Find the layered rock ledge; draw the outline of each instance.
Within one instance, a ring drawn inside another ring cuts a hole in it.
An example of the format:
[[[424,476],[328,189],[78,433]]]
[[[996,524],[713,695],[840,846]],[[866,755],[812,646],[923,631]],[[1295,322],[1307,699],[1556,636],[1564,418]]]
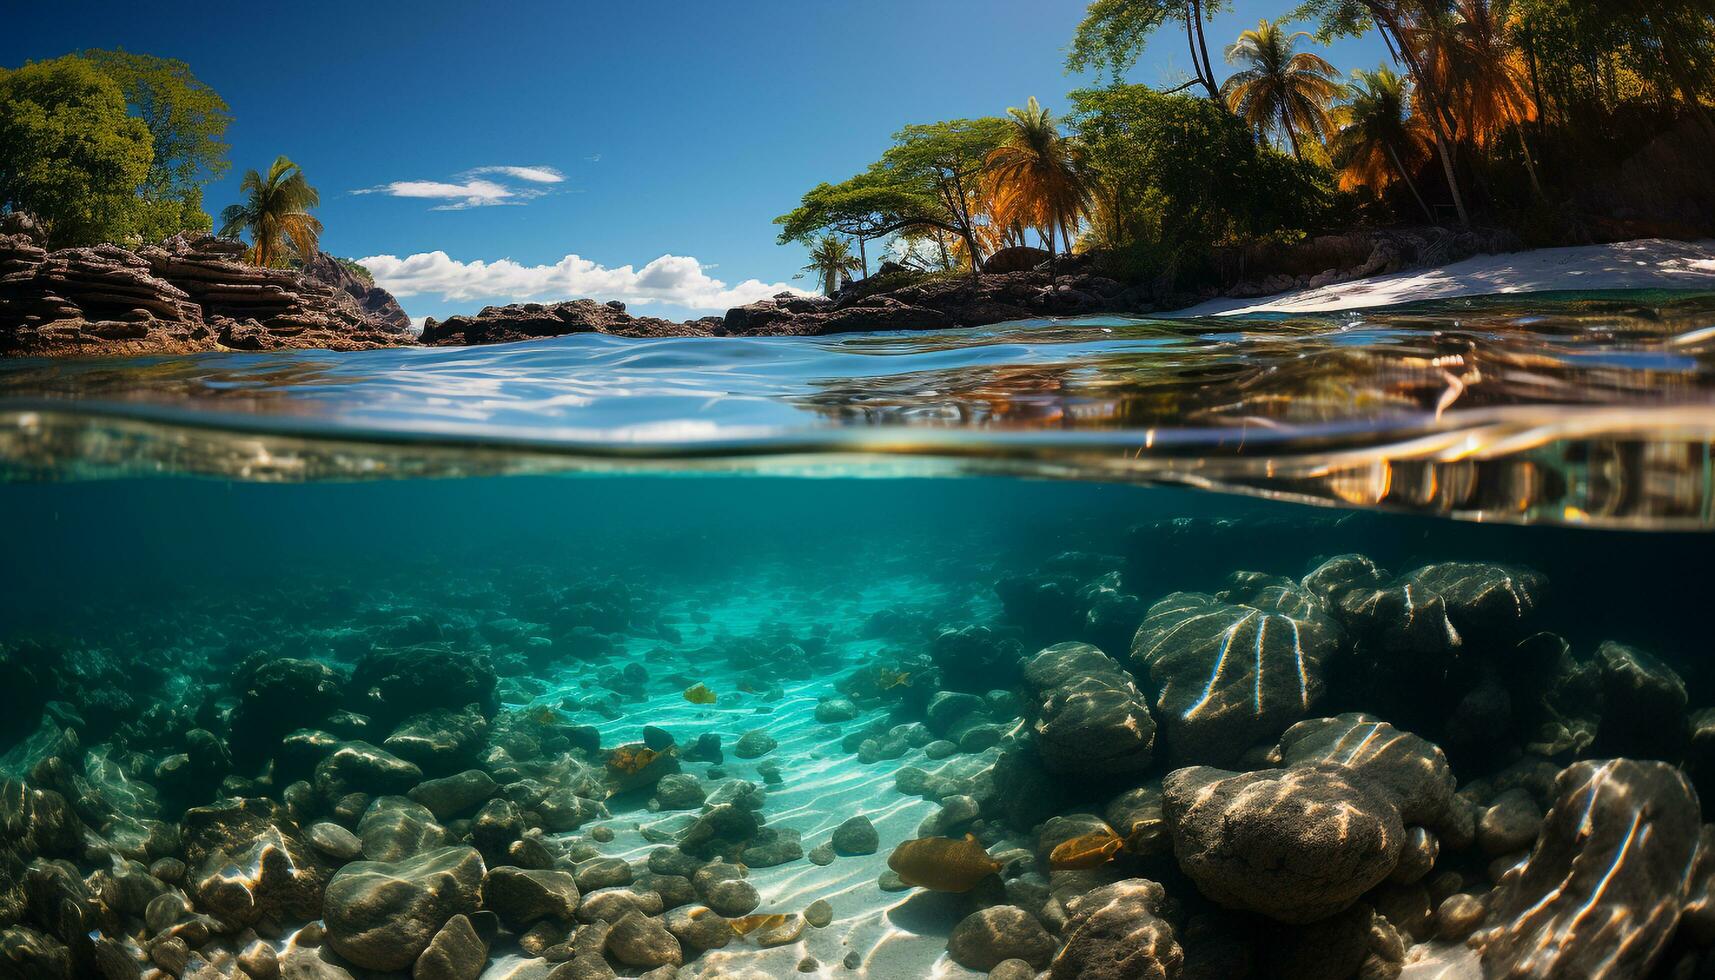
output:
[[[303,271],[257,267],[241,260],[246,247],[235,240],[177,235],[161,243],[132,249],[110,244],[48,251],[39,246],[32,224],[21,215],[9,215],[0,229],[0,355],[33,356],[174,354],[224,350],[262,351],[295,348],[350,350],[416,344],[408,319],[389,294],[362,283],[325,255]]]

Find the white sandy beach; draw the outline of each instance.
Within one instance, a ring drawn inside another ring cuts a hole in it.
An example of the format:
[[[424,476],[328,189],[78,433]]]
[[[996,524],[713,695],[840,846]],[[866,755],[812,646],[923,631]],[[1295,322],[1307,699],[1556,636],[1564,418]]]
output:
[[[1442,267],[1410,271],[1261,298],[1217,300],[1161,316],[1174,318],[1272,313],[1314,313],[1382,307],[1411,302],[1497,294],[1634,289],[1715,289],[1715,239],[1693,242],[1647,239],[1609,245],[1560,248],[1476,257]]]

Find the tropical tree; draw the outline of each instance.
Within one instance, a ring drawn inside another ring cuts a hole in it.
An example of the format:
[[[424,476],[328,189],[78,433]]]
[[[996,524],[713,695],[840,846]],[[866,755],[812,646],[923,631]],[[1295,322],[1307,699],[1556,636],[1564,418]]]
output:
[[[148,127],[154,154],[147,178],[138,189],[142,238],[156,240],[186,229],[206,231],[213,225],[202,204],[205,185],[224,176],[229,167],[225,132],[231,120],[227,103],[210,87],[198,80],[184,61],[118,51],[88,50],[81,55],[121,86],[128,109]]]
[[[1423,103],[1430,133],[1461,225],[1469,227],[1470,219],[1456,173],[1451,145],[1453,137],[1452,120],[1448,93],[1438,90],[1418,51],[1411,43],[1411,30],[1425,13],[1432,13],[1441,6],[1441,0],[1305,0],[1294,14],[1293,19],[1317,18],[1321,24],[1319,35],[1322,39],[1341,36],[1357,36],[1373,28],[1378,32],[1395,60],[1404,64],[1414,84],[1414,96]]]
[[[1072,228],[1089,208],[1090,194],[1084,150],[1077,142],[1061,135],[1052,113],[1031,96],[1024,108],[1008,108],[1010,129],[1005,142],[988,153],[986,180],[995,225],[1003,229],[1019,225],[1040,230],[1048,246],[1051,264],[1056,254],[1055,237],[1057,232],[1070,252]]]
[[[241,191],[248,196],[244,202],[230,205],[222,211],[220,236],[235,237],[247,230],[252,242],[252,262],[262,266],[284,266],[292,255],[306,260],[315,254],[322,225],[308,210],[319,205],[319,194],[307,181],[298,165],[283,155],[277,157],[265,175],[249,169],[241,183]]]
[[[1204,26],[1206,18],[1222,11],[1230,5],[1229,0],[1093,0],[1076,31],[1067,62],[1069,70],[1106,69],[1115,83],[1136,64],[1151,36],[1171,20],[1183,24],[1193,70],[1191,79],[1174,92],[1200,85],[1211,100],[1220,101],[1219,87],[1209,56]]]
[[[810,245],[825,231],[841,235],[857,243],[862,275],[868,277],[867,242],[938,219],[936,198],[922,188],[901,184],[875,168],[837,184],[820,184],[804,194],[799,207],[775,220],[782,228],[779,238],[781,245],[795,241]]]
[[[874,169],[884,181],[934,202],[934,214],[914,215],[904,228],[940,228],[958,237],[967,251],[973,278],[979,275],[984,251],[979,239],[980,225],[987,221],[981,206],[980,183],[989,154],[1008,139],[1011,123],[1000,118],[986,117],[907,126],[894,135],[894,142]]]
[[[1537,118],[1538,107],[1532,92],[1526,59],[1509,28],[1508,0],[1460,0],[1447,12],[1425,17],[1411,39],[1423,51],[1426,69],[1443,91],[1447,92],[1463,138],[1484,149],[1509,132],[1516,132],[1532,185],[1540,198],[1543,194],[1522,124]]]
[[[149,132],[142,121],[128,116],[124,96],[118,84],[85,59],[69,56],[0,71],[0,209],[29,211],[38,216],[51,248],[137,238],[137,191],[149,174],[152,152]]]
[[[1283,132],[1295,158],[1303,160],[1301,135],[1323,143],[1333,130],[1328,111],[1343,89],[1337,69],[1318,54],[1296,50],[1299,40],[1311,37],[1307,32],[1287,33],[1278,21],[1262,19],[1257,28],[1242,32],[1237,41],[1224,51],[1227,63],[1245,66],[1222,85],[1228,107],[1263,137],[1276,128]]]
[[[1403,182],[1432,224],[1436,219],[1413,181],[1412,172],[1425,161],[1427,139],[1420,119],[1409,114],[1410,97],[1409,86],[1405,79],[1383,66],[1373,71],[1355,71],[1348,102],[1337,110],[1334,117],[1340,127],[1331,142],[1331,153],[1340,173],[1340,187],[1347,191],[1366,187],[1380,195],[1397,180]]]
[[[837,292],[843,279],[861,267],[858,257],[854,255],[846,241],[831,233],[820,236],[815,240],[810,251],[810,262],[803,271],[814,274],[824,293],[831,297]]]

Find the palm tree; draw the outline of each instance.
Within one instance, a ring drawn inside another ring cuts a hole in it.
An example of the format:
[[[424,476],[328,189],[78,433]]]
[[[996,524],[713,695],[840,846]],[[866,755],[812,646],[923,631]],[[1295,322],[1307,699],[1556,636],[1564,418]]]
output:
[[[1306,31],[1289,34],[1278,23],[1263,18],[1256,29],[1244,31],[1224,52],[1228,64],[1247,66],[1226,80],[1222,90],[1228,107],[1263,137],[1275,127],[1282,129],[1295,157],[1302,160],[1301,134],[1324,142],[1333,129],[1328,109],[1343,89],[1335,66],[1316,54],[1295,50],[1300,39],[1311,37]]]
[[[299,166],[283,155],[276,158],[265,177],[253,169],[245,173],[240,189],[248,197],[243,203],[230,205],[222,211],[220,236],[236,237],[248,230],[252,241],[251,259],[258,266],[283,267],[292,254],[304,260],[315,254],[322,224],[307,212],[319,204],[319,193],[308,184]]]
[[[1537,118],[1538,109],[1529,80],[1529,69],[1524,55],[1511,34],[1510,0],[1459,0],[1447,14],[1428,21],[1416,42],[1425,50],[1426,69],[1450,95],[1456,118],[1463,124],[1462,135],[1480,148],[1488,147],[1510,130],[1516,130],[1532,185],[1539,197],[1543,194],[1522,125]]]
[[[1436,219],[1413,182],[1411,174],[1427,157],[1428,148],[1421,117],[1408,114],[1410,91],[1406,80],[1383,66],[1372,72],[1354,72],[1349,101],[1334,113],[1340,128],[1330,144],[1333,157],[1340,170],[1340,187],[1347,191],[1367,186],[1380,194],[1397,179],[1403,181],[1432,224]]]
[[[1072,227],[1087,210],[1090,198],[1088,173],[1083,147],[1075,141],[1061,136],[1052,114],[1031,97],[1024,108],[1008,108],[1012,128],[1005,143],[990,152],[986,162],[986,184],[995,221],[1002,228],[1016,224],[1040,229],[1049,248],[1051,267],[1056,253],[1055,238],[1057,231],[1070,251]]]
[[[832,234],[825,234],[815,240],[810,252],[811,261],[802,271],[814,273],[825,294],[831,297],[838,291],[843,278],[860,268],[860,260],[853,253],[848,242]]]

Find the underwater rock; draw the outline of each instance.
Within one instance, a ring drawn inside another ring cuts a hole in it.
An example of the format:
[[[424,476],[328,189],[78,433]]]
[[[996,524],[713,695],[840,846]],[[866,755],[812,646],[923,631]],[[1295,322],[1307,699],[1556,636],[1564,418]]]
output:
[[[1398,582],[1437,596],[1444,602],[1447,616],[1465,639],[1516,636],[1521,626],[1541,602],[1547,587],[1547,578],[1533,570],[1486,563],[1448,562],[1428,565],[1401,576]]]
[[[1040,709],[1033,727],[1035,743],[1044,768],[1051,774],[1111,780],[1138,775],[1151,765],[1156,726],[1144,698],[1124,669],[1094,646],[1083,643],[1064,643],[1046,648],[1030,659],[1024,668],[1024,679],[1037,694]]]
[[[455,915],[473,915],[477,911],[486,868],[479,854],[472,848],[455,846],[428,851],[396,863],[356,862],[339,869],[327,886],[322,913],[329,947],[359,967],[376,970],[404,970],[411,966],[445,924]]]
[[[1374,788],[1391,794],[1405,824],[1420,825],[1440,832],[1454,819],[1456,780],[1442,751],[1430,742],[1363,713],[1349,713],[1330,718],[1306,720],[1289,727],[1271,755],[1271,761],[1286,767],[1325,764],[1339,765],[1357,772]]]
[[[181,822],[184,860],[196,878],[191,890],[201,905],[228,919],[248,924],[264,917],[279,921],[317,917],[330,870],[303,837],[299,828],[279,804],[265,798],[233,800],[187,811]]]
[[[305,720],[320,720],[337,710],[345,697],[344,676],[327,664],[316,660],[258,656],[245,661],[233,679],[233,688],[240,697],[231,722],[230,745],[235,756],[247,764],[263,758],[291,731],[302,726]]]
[[[74,976],[74,965],[70,949],[55,938],[21,925],[12,925],[0,929],[0,972],[26,980],[60,980]]]
[[[1159,780],[1123,792],[1110,801],[1102,812],[1106,824],[1125,841],[1125,848],[1128,853],[1144,857],[1167,853],[1171,848],[1171,839],[1162,809],[1162,794]]]
[[[24,861],[37,856],[73,855],[80,848],[84,827],[63,795],[52,790],[31,787],[22,780],[4,779],[0,781],[0,843]]]
[[[522,929],[543,918],[552,917],[565,922],[573,921],[580,902],[580,890],[571,872],[556,870],[536,870],[502,866],[490,869],[483,887],[484,906],[495,912],[509,928]]]
[[[676,773],[663,776],[654,788],[656,806],[663,810],[687,810],[701,807],[708,796],[697,778],[688,774]]]
[[[941,688],[979,694],[998,687],[1008,687],[1017,680],[1023,649],[1018,640],[1001,634],[985,626],[968,626],[957,629],[943,629],[928,643],[928,655],[938,670]]]
[[[687,852],[705,854],[744,843],[755,837],[762,826],[751,809],[728,803],[717,803],[702,813],[679,837],[678,846]]]
[[[533,807],[541,819],[543,829],[553,833],[562,833],[576,830],[590,820],[608,816],[607,808],[599,802],[578,795],[570,789],[556,789],[548,793]]]
[[[1159,915],[1167,895],[1160,884],[1136,877],[1105,885],[1071,899],[1066,905],[1067,919],[1062,931],[1065,943],[1052,963],[1049,975],[1054,980],[1171,980],[1179,976],[1185,956],[1176,940],[1172,926]]]
[[[407,795],[414,801],[426,807],[441,821],[472,813],[495,794],[498,786],[489,774],[479,769],[469,769],[450,776],[427,780],[412,788]]]
[[[1523,977],[1642,976],[1649,974],[1675,931],[1691,887],[1690,876],[1699,847],[1700,819],[1697,797],[1682,773],[1665,763],[1621,759],[1577,762],[1563,770],[1556,782],[1556,795],[1530,858],[1504,875],[1491,896],[1491,928],[1473,938],[1487,975]]]
[[[448,919],[415,962],[412,972],[413,980],[476,980],[481,974],[488,957],[488,945],[465,914],[457,914]]]
[[[998,905],[980,910],[964,918],[952,931],[947,944],[948,952],[953,961],[970,970],[987,971],[1008,959],[1021,959],[1038,969],[1045,969],[1057,946],[1036,918],[1024,909],[1008,905]]]
[[[448,844],[450,835],[437,821],[429,809],[402,796],[384,796],[374,799],[358,823],[356,832],[362,843],[364,857],[371,862],[394,862]]]
[[[310,825],[304,833],[311,845],[337,863],[341,864],[356,859],[362,855],[363,846],[361,840],[345,828],[330,822],[322,821]]]
[[[1516,788],[1500,793],[1488,808],[1481,813],[1477,822],[1477,842],[1488,856],[1496,857],[1523,852],[1535,843],[1542,823],[1543,813],[1530,792],[1522,788]]]
[[[693,956],[704,951],[724,948],[738,937],[726,917],[718,914],[705,906],[689,906],[669,910],[664,914],[663,925],[679,943],[682,951],[689,951]]]
[[[1065,792],[1059,783],[1047,773],[1037,752],[1015,747],[1002,750],[992,770],[994,793],[994,808],[1007,825],[1019,831],[1027,831],[1058,811],[1061,807]]]
[[[1677,672],[1657,658],[1641,650],[1613,641],[1603,642],[1596,652],[1601,684],[1601,713],[1595,750],[1617,756],[1651,758],[1671,761],[1679,759],[1689,735],[1684,713],[1689,700],[1684,682]]]
[[[1376,788],[1362,776],[1341,766],[1318,765],[1235,774],[1202,766],[1171,772],[1163,782],[1163,811],[1172,834],[1174,854],[1180,866],[1203,894],[1224,907],[1258,912],[1286,923],[1308,923],[1336,914],[1391,874],[1405,844],[1405,828],[1389,793]]]
[[[1088,611],[1087,602],[1079,593],[1081,582],[1076,576],[1067,574],[1043,575],[1006,575],[996,582],[994,589],[1001,603],[1003,621],[1018,628],[1031,641],[1050,643],[1079,636]],[[979,689],[986,690],[995,685],[985,684]]]
[[[487,737],[487,722],[474,704],[470,704],[457,711],[441,708],[411,716],[395,728],[381,744],[388,751],[418,765],[428,773],[443,774],[454,772],[475,762]]]
[[[755,730],[744,733],[738,740],[734,750],[737,757],[741,759],[756,759],[772,751],[779,745],[775,739],[762,730]]]
[[[825,724],[834,724],[855,719],[859,713],[858,707],[849,698],[837,697],[825,699],[819,702],[815,710],[814,715],[816,721]]]
[[[801,859],[804,855],[800,832],[789,828],[764,827],[758,831],[751,841],[739,850],[740,859],[750,867],[759,868],[773,867]]]
[[[876,853],[879,848],[879,834],[868,817],[860,814],[849,818],[836,827],[832,834],[831,845],[836,853],[846,856],[864,855]]]
[[[632,911],[613,922],[607,937],[606,950],[622,964],[639,967],[677,966],[683,962],[683,953],[677,939],[660,920]]]
[[[424,774],[418,766],[367,742],[351,741],[342,743],[316,766],[314,778],[316,788],[325,800],[334,801],[354,792],[373,794],[404,793],[421,781]]]
[[[1255,743],[1277,737],[1286,727],[1307,715],[1323,694],[1325,665],[1340,646],[1342,632],[1314,594],[1285,579],[1252,584],[1235,575],[1235,588],[1214,596],[1197,593],[1176,593],[1153,605],[1133,640],[1132,659],[1148,670],[1150,681],[1158,690],[1154,704],[1170,757],[1177,762],[1231,763]]]
[[[488,658],[484,654],[456,651],[434,646],[371,650],[357,661],[350,681],[353,688],[364,693],[366,709],[380,725],[394,724],[411,716],[439,709],[457,712],[473,702],[484,717],[492,717],[498,706],[496,695],[497,676]]]

